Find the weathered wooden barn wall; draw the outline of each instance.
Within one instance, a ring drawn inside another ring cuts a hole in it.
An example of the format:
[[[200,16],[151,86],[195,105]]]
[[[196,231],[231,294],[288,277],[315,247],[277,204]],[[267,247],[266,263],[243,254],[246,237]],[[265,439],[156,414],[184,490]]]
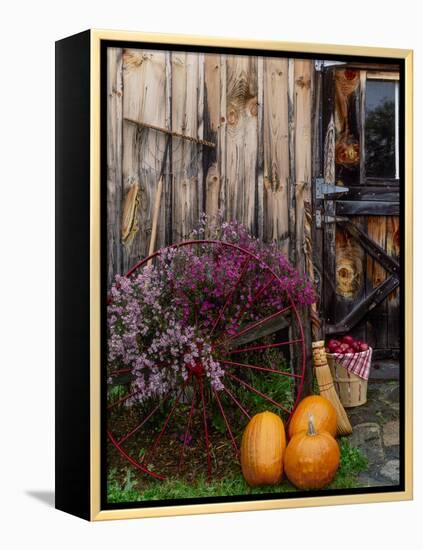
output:
[[[311,203],[311,141],[313,61],[305,60],[161,51],[111,48],[108,52],[108,246],[108,279],[109,285],[116,273],[122,273],[147,254],[151,232],[152,212],[166,140],[166,135],[151,129],[142,129],[124,119],[128,118],[159,126],[216,143],[215,149],[201,146],[173,137],[170,149],[170,161],[165,170],[165,184],[161,205],[156,247],[186,239],[197,223],[201,211],[213,216],[220,210],[226,220],[240,220],[256,235],[267,241],[276,241],[295,264],[302,270],[307,270],[306,244],[311,238],[310,220],[304,216]],[[139,185],[139,201],[136,214],[137,232],[123,245],[121,222],[125,198],[134,185]]]
[[[252,233],[268,242],[275,240],[299,270],[316,275],[322,315],[328,325],[338,323],[367,299],[390,274],[339,224],[325,222],[326,218],[344,215],[340,207],[348,209],[348,219],[395,260],[399,258],[399,217],[387,214],[386,201],[399,182],[369,181],[365,172],[365,120],[366,70],[345,72],[341,69],[317,72],[313,60],[149,50],[109,48],[107,69],[107,126],[108,284],[116,274],[125,272],[148,252],[152,226],[153,209],[167,136],[153,129],[141,128],[125,119],[146,123],[215,143],[215,148],[197,145],[177,137],[172,138],[164,172],[164,186],[159,217],[156,248],[188,238],[203,211],[213,217],[220,211],[227,220],[235,219],[246,225]],[[399,348],[399,293],[397,289],[376,305],[371,305],[354,325],[353,332],[379,350]],[[343,200],[312,200],[312,179],[321,176],[327,183],[348,186],[351,190]],[[316,206],[324,214],[321,229],[315,226]],[[351,163],[348,169],[342,168],[342,157]],[[132,224],[122,226],[122,219],[131,220]]]

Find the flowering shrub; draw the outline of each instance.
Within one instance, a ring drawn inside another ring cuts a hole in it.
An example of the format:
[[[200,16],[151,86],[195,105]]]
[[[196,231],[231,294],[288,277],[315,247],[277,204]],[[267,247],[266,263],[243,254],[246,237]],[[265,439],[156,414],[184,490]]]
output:
[[[236,222],[210,224],[204,216],[195,236],[199,241],[203,239],[207,228],[209,240],[218,241],[214,244],[197,244],[175,248],[166,248],[159,253],[153,264],[142,268],[130,277],[117,276],[111,289],[108,310],[108,360],[111,369],[130,368],[134,395],[128,404],[144,401],[148,397],[164,395],[171,391],[178,392],[191,373],[202,372],[216,391],[222,390],[222,379],[225,373],[223,364],[219,363],[219,343],[224,343],[226,338],[234,337],[245,325],[287,307],[291,298],[298,305],[310,304],[315,300],[311,284],[294,269],[275,244],[265,244],[249,234],[245,227]],[[228,243],[236,247],[231,247],[221,243]]]

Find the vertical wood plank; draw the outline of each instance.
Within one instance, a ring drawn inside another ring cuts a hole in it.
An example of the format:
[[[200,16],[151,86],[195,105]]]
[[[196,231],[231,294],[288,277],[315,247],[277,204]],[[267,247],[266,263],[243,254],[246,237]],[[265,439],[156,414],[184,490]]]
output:
[[[172,244],[172,225],[173,216],[172,207],[173,203],[172,199],[173,195],[172,182],[172,172],[173,144],[171,139],[168,149],[168,158],[165,177],[165,185],[164,202],[165,212],[164,216],[165,230],[165,234],[164,236],[166,245]],[[165,54],[165,128],[172,130],[172,52],[168,50]]]
[[[122,197],[122,94],[123,87],[122,76],[122,48],[108,48],[107,53],[107,285],[110,286],[116,274],[122,272],[121,235]]]
[[[311,143],[312,95],[311,91],[312,81],[312,60],[296,60],[294,62],[294,87],[295,152],[295,216],[296,230],[295,235],[297,267],[301,274],[309,275],[312,268],[311,239],[311,217],[305,213],[310,213],[311,205],[311,174],[312,170],[311,153]],[[311,328],[308,308],[303,308],[300,313],[304,328],[305,346],[307,357],[307,366],[304,384],[305,396],[312,390],[311,345]]]
[[[228,219],[229,215],[228,210],[228,182],[226,166],[227,134],[227,122],[226,118],[227,114],[227,76],[228,72],[227,67],[227,55],[222,54],[220,57],[220,117],[218,137],[218,158],[219,160],[218,169],[220,173],[220,183],[219,208],[224,218]]]
[[[354,182],[358,184],[365,185],[366,172],[365,171],[365,122],[366,114],[365,110],[366,98],[366,86],[367,72],[361,69],[358,73],[358,87],[351,95],[350,100],[349,113],[349,117],[352,122],[352,126],[356,128],[359,146],[359,163]],[[373,332],[369,316],[352,330],[352,334],[358,339],[367,341]],[[366,256],[364,253],[363,270],[363,283],[364,287],[363,294],[363,298],[369,292],[370,288],[367,272],[368,262],[366,262]],[[362,230],[367,231],[368,221],[367,217],[358,215],[355,219],[355,223],[360,226]],[[382,318],[379,325],[383,325],[384,321]],[[383,312],[383,305],[380,311]],[[378,334],[382,334],[382,329]],[[385,243],[382,242],[383,248]]]
[[[323,75],[321,70],[315,70],[314,75],[312,121],[312,161],[313,165],[312,174],[312,210],[313,220],[312,235],[313,257],[313,280],[317,298],[316,307],[316,314],[321,318],[322,293],[323,255],[323,232],[322,227],[318,228],[315,222],[315,215],[317,210],[322,211],[324,205],[322,199],[317,199],[314,186],[315,179],[323,176],[323,145],[322,128],[323,130],[322,95]],[[315,326],[315,339],[323,337],[319,333],[317,320]]]
[[[165,144],[165,136],[157,131],[145,129],[139,130],[134,124],[124,123],[123,136],[123,184],[125,194],[132,184],[136,183],[140,184],[140,205],[138,213],[138,232],[129,248],[123,248],[123,271],[127,270],[147,253],[151,234],[151,220],[157,185]],[[129,118],[163,127],[166,126],[166,54],[161,51],[126,49],[123,54],[123,116]],[[162,197],[157,237],[156,248],[163,246],[165,242],[165,209],[166,199]]]
[[[173,183],[172,187],[173,201],[173,242],[179,242],[187,238],[198,222],[199,216],[199,193],[198,162],[200,147],[196,144],[184,139],[173,138],[172,161]],[[191,136],[197,136],[198,128],[198,95],[199,61],[198,54],[183,52],[173,52],[172,57],[172,130]]]
[[[204,105],[203,109],[204,127],[204,139],[216,143],[216,148],[204,148],[203,153],[203,172],[205,180],[205,211],[210,219],[215,218],[219,210],[219,199],[221,183],[220,178],[220,150],[218,139],[220,124],[220,95],[221,73],[221,56],[217,54],[206,54],[204,62]]]
[[[263,237],[266,242],[277,241],[284,253],[288,255],[289,249],[289,218],[288,214],[289,158],[288,115],[288,58],[264,58],[264,152],[264,183],[263,187],[264,219],[264,226]]]
[[[205,100],[204,102],[205,88],[205,54],[201,53],[198,56],[198,75],[197,110],[197,139],[203,139],[205,134],[204,117],[204,108]],[[205,193],[204,170],[204,147],[197,146],[197,167],[198,189],[198,211],[199,215],[205,211]]]
[[[264,227],[264,57],[258,57],[257,60],[257,141],[257,162],[256,175],[257,179],[255,207],[256,211],[256,233],[259,239],[263,239]]]
[[[324,147],[323,174],[325,181],[329,184],[335,184],[335,147],[336,141],[335,118],[335,82],[333,70],[327,70],[323,77],[323,95],[324,99],[323,106],[323,135]],[[324,316],[324,323],[333,325],[336,321],[335,317],[336,295],[336,225],[329,223],[323,223],[323,260],[322,283],[323,296],[322,305]],[[335,201],[324,199],[324,211],[321,215],[336,216]]]
[[[295,242],[296,230],[296,210],[295,201],[296,197],[295,190],[295,183],[296,179],[295,170],[296,165],[295,160],[295,89],[294,74],[295,60],[290,58],[288,61],[288,141],[289,163],[288,196],[288,218],[289,240],[289,259],[292,265],[296,265],[297,260],[296,253],[297,251]]]
[[[294,74],[295,84],[295,184],[296,206],[296,246],[297,268],[302,272],[306,272],[305,242],[306,238],[311,236],[305,234],[304,204],[311,204],[311,66],[312,62],[309,60],[295,60]]]
[[[257,137],[258,125],[257,116],[258,112],[257,97],[258,88],[257,77],[257,58],[249,56],[227,56],[227,115],[226,156],[227,196],[226,214],[228,219],[242,221],[249,230],[255,233],[257,228],[256,210],[255,206],[256,196],[258,141]]]
[[[359,71],[340,69],[335,69],[334,77],[335,87],[335,119],[336,135],[335,158],[336,185],[360,185],[360,166],[361,151],[359,147],[364,131],[363,107],[365,99],[365,79],[361,81]],[[337,225],[335,239],[335,266],[336,276],[334,323],[341,321],[366,295],[366,256],[361,246],[351,238],[347,231]],[[350,332],[357,338],[366,339],[366,322],[361,322]],[[351,217],[352,222],[359,226],[362,230],[366,230],[366,217]],[[330,215],[336,215],[335,208]]]

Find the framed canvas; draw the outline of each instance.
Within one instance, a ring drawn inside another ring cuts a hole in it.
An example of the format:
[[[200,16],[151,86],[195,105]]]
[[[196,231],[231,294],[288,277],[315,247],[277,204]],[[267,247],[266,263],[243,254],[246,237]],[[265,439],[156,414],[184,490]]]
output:
[[[56,42],[56,508],[89,520],[99,520],[412,499],[412,51],[406,50],[276,42],[91,30]]]

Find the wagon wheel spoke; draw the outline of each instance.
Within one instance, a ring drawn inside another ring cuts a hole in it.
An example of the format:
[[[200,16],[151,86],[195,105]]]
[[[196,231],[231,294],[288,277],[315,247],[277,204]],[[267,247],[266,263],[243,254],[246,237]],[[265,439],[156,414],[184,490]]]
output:
[[[303,339],[297,339],[281,342],[270,344],[266,344],[237,349],[233,350],[229,350],[228,354],[236,354],[240,353],[256,351],[261,350],[275,348],[290,345],[297,343],[301,343]]]
[[[267,367],[263,367],[259,366],[226,360],[218,360],[222,363],[229,366],[238,367],[257,370],[276,374],[288,377],[297,378],[301,378],[301,376],[294,373],[273,369]]]
[[[187,423],[183,441],[183,446],[181,450],[178,467],[179,472],[183,464],[185,450],[187,443],[188,438],[194,413],[195,405],[197,394],[197,389],[194,383],[193,386],[193,395],[190,409]]]
[[[111,432],[110,433],[110,429],[107,433],[110,440],[113,445],[117,448],[124,458],[130,462],[133,466],[144,473],[149,475],[159,480],[163,480],[166,478],[161,475],[151,471],[147,468],[141,463],[137,461],[133,458],[121,448]]]
[[[120,369],[113,371],[109,374],[110,377],[121,376],[119,375],[131,373],[131,369],[129,368],[123,368],[125,369]]]
[[[248,256],[244,262],[240,273],[234,286],[229,293],[222,308],[221,309],[214,323],[210,332],[210,336],[212,335],[223,315],[229,305],[232,301],[234,295],[236,291],[239,287],[247,271],[249,265],[251,261],[251,257]]]
[[[147,416],[147,417],[143,419],[141,423],[139,424],[129,432],[118,440],[118,444],[121,445],[131,437],[143,427],[148,421],[160,408],[169,398],[170,394],[169,395],[159,402],[159,404],[155,407],[153,409]]]
[[[189,380],[189,377],[183,385],[181,390],[175,399],[174,403],[168,415],[165,420],[164,424],[161,431],[147,450],[143,459],[142,464],[149,463],[151,460],[166,430],[171,418],[172,417],[179,402],[183,392]]]
[[[235,375],[227,372],[227,376],[236,381],[240,384],[245,387],[252,392],[260,396],[264,399],[271,403],[288,414],[288,415],[292,412],[281,405],[270,397],[255,388]]]
[[[247,419],[251,419],[251,416],[243,406],[233,394],[226,386],[222,384],[223,388],[223,390],[231,399],[238,407]]]
[[[216,400],[222,416],[227,430],[233,445],[236,455],[239,456],[239,450],[234,436],[228,420],[226,415],[222,404],[217,392],[213,388],[213,394]]]
[[[107,406],[107,410],[110,410],[116,406],[126,401],[132,397],[133,397],[140,392],[138,390],[134,390],[136,391],[131,392]]]
[[[204,387],[203,382],[201,378],[199,378],[198,383],[199,386],[202,405],[204,432],[205,444],[207,456],[207,463],[208,477],[211,478],[211,457],[210,450],[209,433],[208,428],[206,408],[206,404],[204,394]]]

